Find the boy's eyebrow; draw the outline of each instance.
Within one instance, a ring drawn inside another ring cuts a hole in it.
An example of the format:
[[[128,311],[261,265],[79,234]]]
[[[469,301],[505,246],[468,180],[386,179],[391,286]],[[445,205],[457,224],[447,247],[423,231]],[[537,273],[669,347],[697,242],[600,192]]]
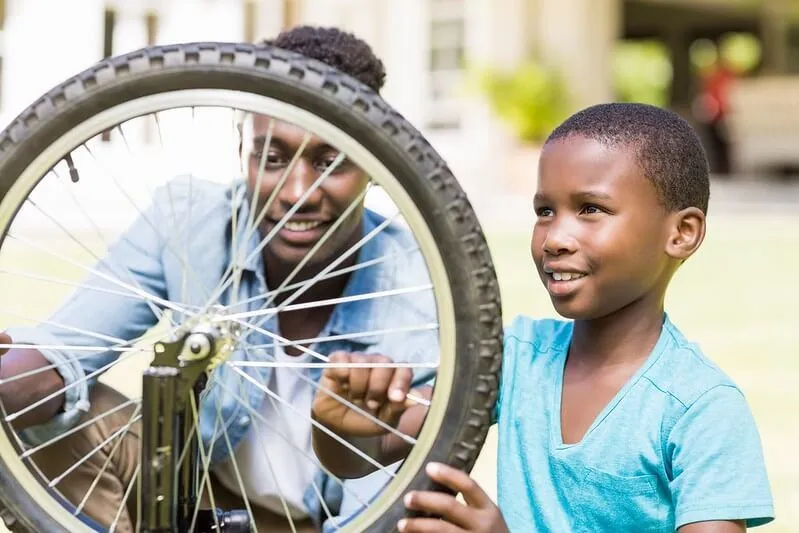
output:
[[[599,191],[586,190],[584,191],[578,191],[571,194],[572,198],[580,200],[598,200],[607,201],[614,200],[612,196],[606,193]],[[547,196],[540,193],[536,193],[533,198],[533,202],[542,202],[548,200]]]
[[[313,140],[310,140],[303,151],[306,153],[313,150],[325,150],[330,149],[334,150],[335,148],[323,141],[315,145]],[[270,140],[270,146],[282,149],[287,149],[292,148],[282,139],[273,135]],[[253,138],[253,146],[262,149],[266,140],[266,135],[258,135]],[[299,149],[300,145],[295,148]]]
[[[613,199],[612,196],[604,192],[598,191],[586,190],[588,191],[579,191],[573,194],[572,196],[579,199],[598,200],[609,201]]]

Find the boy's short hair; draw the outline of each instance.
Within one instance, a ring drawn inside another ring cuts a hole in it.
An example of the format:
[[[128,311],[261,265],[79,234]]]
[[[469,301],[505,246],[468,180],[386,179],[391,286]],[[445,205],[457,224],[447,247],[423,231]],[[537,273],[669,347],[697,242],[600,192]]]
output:
[[[706,153],[697,134],[687,121],[674,112],[650,105],[635,103],[607,103],[592,106],[574,114],[554,130],[546,140],[546,144],[575,135],[583,136],[609,146],[628,146],[635,150],[638,162],[645,176],[652,181],[665,208],[671,212],[689,207],[696,207],[707,213],[709,194],[709,166]]]
[[[374,53],[371,47],[364,41],[353,34],[334,27],[319,27],[303,25],[282,32],[273,39],[264,39],[261,43],[301,54],[307,57],[318,60],[358,80],[379,93],[385,82],[386,73],[383,63]]]

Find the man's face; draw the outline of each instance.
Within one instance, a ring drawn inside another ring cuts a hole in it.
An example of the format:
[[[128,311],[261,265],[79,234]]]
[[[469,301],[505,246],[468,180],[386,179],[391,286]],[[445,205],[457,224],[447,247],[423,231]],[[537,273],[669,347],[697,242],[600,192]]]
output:
[[[271,259],[281,261],[290,266],[298,264],[311,248],[318,242],[331,226],[360,195],[369,182],[369,177],[345,158],[313,192],[309,194],[300,207],[270,241],[265,248]],[[301,148],[306,137],[305,130],[286,122],[274,120],[271,139],[266,149],[264,171],[260,170],[264,146],[271,119],[257,114],[253,120],[254,142],[247,164],[249,191],[257,200],[257,215],[278,186],[280,180]],[[267,236],[336,159],[340,152],[320,138],[310,135],[306,144],[271,204],[260,226],[263,236]],[[312,257],[308,265],[327,263],[346,250],[359,231],[363,210],[362,200]]]
[[[542,152],[538,186],[534,201],[537,217],[531,243],[532,255],[540,276],[558,313],[568,318],[593,319],[604,317],[639,301],[660,297],[670,276],[670,259],[664,251],[669,232],[667,222],[668,214],[659,201],[655,187],[643,174],[632,150],[625,147],[610,147],[581,136],[573,136],[547,145]]]

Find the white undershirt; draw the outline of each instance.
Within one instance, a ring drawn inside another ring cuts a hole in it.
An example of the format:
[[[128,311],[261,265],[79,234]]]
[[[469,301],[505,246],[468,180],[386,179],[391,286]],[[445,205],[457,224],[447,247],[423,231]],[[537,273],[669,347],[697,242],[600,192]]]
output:
[[[274,368],[267,387],[282,399],[290,403],[294,410],[266,394],[259,413],[267,423],[253,417],[250,429],[236,448],[232,458],[223,462],[214,469],[217,479],[234,493],[243,496],[233,463],[234,459],[247,497],[251,503],[282,515],[286,513],[280,496],[284,499],[292,518],[301,519],[308,516],[308,511],[302,500],[316,472],[316,466],[308,457],[314,457],[312,449],[310,416],[314,392],[312,385],[299,377],[298,373],[308,375],[309,369],[285,368]],[[279,346],[274,353],[277,362],[305,362],[310,360],[310,355],[289,356]]]

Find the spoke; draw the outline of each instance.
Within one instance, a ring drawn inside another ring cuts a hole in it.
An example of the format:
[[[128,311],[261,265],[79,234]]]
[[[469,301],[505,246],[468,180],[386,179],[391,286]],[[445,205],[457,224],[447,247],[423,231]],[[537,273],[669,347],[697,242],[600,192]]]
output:
[[[26,321],[49,325],[69,331],[71,331],[94,338],[118,344],[123,344],[127,341],[123,339],[98,333],[83,329],[47,320],[39,320],[3,309],[0,309],[0,314],[14,317]]]
[[[397,215],[385,220],[338,257],[311,279],[300,289],[293,293],[276,307],[273,314],[281,312],[289,305],[303,294],[320,279],[334,269],[340,264],[348,259],[350,255],[354,254],[364,245],[389,226]],[[253,330],[250,326],[250,330],[241,337],[238,341],[243,342]],[[258,326],[262,325],[267,321],[268,316],[258,323]]]
[[[0,269],[0,274],[3,274],[56,284],[74,287],[76,288],[126,297],[142,300],[152,305],[150,301],[138,294],[131,292],[126,292],[69,281],[56,278],[12,270]],[[161,313],[160,308],[157,312]]]
[[[277,289],[275,289],[270,297],[263,306],[268,308],[279,294],[283,292],[285,289],[307,263],[344,222],[356,208],[360,206],[363,200],[370,189],[372,184],[371,180],[364,189],[350,204],[347,208],[334,222],[294,268],[286,277]]]
[[[289,444],[295,447],[300,453],[304,455],[320,469],[332,479],[342,486],[343,490],[353,497],[357,502],[363,506],[368,506],[368,503],[363,500],[357,494],[347,487],[341,479],[327,469],[316,457],[295,445],[290,438],[280,431],[275,428],[263,415],[249,405],[249,402],[221,382],[218,385],[237,399],[253,418],[258,420],[278,436]]]
[[[157,303],[162,306],[190,316],[194,315],[180,306],[170,301],[151,294],[143,290],[138,289],[103,273],[95,269],[61,255],[61,254],[40,246],[24,238],[8,232],[6,236],[15,240],[23,243],[56,258],[85,270],[116,285],[127,289],[147,300]]]
[[[123,505],[120,506],[114,519],[109,529],[109,533],[113,533],[116,529],[116,527],[121,517],[123,510],[127,507],[124,503],[128,501],[133,488],[140,474],[141,464],[138,464],[132,478],[127,487],[123,497]]]
[[[249,329],[249,331],[242,336],[242,339],[254,331],[266,336],[277,342],[291,346],[317,359],[326,363],[331,360],[330,358],[316,351],[296,343],[295,342],[263,328],[238,319],[231,319],[235,322]],[[404,396],[409,400],[428,407],[430,406],[430,402],[426,399],[409,392]],[[352,406],[356,411],[361,412],[366,416],[372,416],[356,407]],[[301,373],[300,376],[303,379],[307,379]],[[347,402],[342,397],[341,402]],[[378,424],[382,423],[377,420],[374,421]],[[322,388],[319,384],[315,385],[321,389]],[[242,371],[234,368],[238,372]]]
[[[299,369],[322,368],[347,369],[364,369],[387,368],[395,369],[406,368],[412,369],[417,368],[437,369],[439,367],[438,363],[337,363],[289,362],[238,361],[240,362],[227,362],[232,367],[244,368],[248,367],[257,368],[288,368]]]
[[[298,409],[262,384],[256,381],[240,369],[234,367],[233,370],[238,373],[267,395],[270,396],[304,419],[308,420],[312,425],[352,451],[373,466],[386,474],[393,479],[396,475],[373,458],[359,449],[337,434]],[[376,423],[380,421],[375,420]]]
[[[177,218],[171,187],[171,180],[167,180],[165,185],[169,202],[172,221],[176,229],[178,226]],[[164,144],[160,120],[158,112],[154,112],[153,115],[156,127],[161,153],[164,153]]]
[[[183,268],[189,273],[193,275],[195,280],[199,279],[191,268],[187,263],[174,248],[171,240],[166,238],[163,233],[159,230],[158,225],[151,220],[135,201],[119,183],[115,176],[99,159],[85,142],[82,147],[95,161],[100,168],[110,177],[113,184],[135,209],[139,214],[142,220],[145,221],[164,243],[165,247],[169,249],[182,263]],[[191,209],[191,188],[189,188],[189,214]],[[190,228],[187,221],[187,234]],[[188,235],[185,241],[190,242]]]
[[[126,407],[135,403],[140,403],[141,399],[137,398],[138,399],[131,399],[115,407],[80,424],[63,433],[59,434],[51,439],[33,448],[26,450],[21,456],[21,458],[26,458],[47,447],[95,423],[99,420],[108,416]],[[136,409],[140,409],[140,404]]]
[[[114,439],[118,437],[123,439],[125,434],[129,431],[133,424],[134,424],[141,419],[141,415],[137,415],[130,420],[127,424],[114,432],[102,442],[96,446],[82,458],[76,462],[59,476],[49,482],[48,487],[53,488],[72,472],[98,451],[103,448]]]
[[[431,323],[419,326],[411,326],[376,330],[336,335],[324,336],[302,339],[285,343],[278,342],[266,344],[254,345],[245,343],[247,348],[254,349],[254,348],[265,349],[290,345],[306,345],[343,340],[354,340],[359,338],[375,336],[385,336],[398,333],[402,333],[428,331],[438,330],[438,323]]]
[[[82,509],[86,504],[93,490],[94,490],[116,454],[124,439],[124,434],[121,438],[117,439],[112,449],[106,458],[101,468],[94,478],[89,488],[81,501],[73,513],[76,516],[81,513]],[[141,408],[141,404],[138,404],[132,416],[137,415]],[[120,505],[124,507],[126,503],[124,499]]]
[[[67,194],[71,199],[73,203],[78,209],[85,219],[93,229],[107,250],[111,248],[110,244],[98,226],[85,209],[82,204],[78,199],[71,187],[67,186],[65,181],[54,167],[52,171],[56,177],[56,181],[59,185]],[[125,271],[129,280],[139,289],[144,290],[140,283],[136,280],[131,271],[124,265],[116,265],[122,267]],[[159,321],[163,319],[163,312],[150,301],[145,300],[148,306]],[[106,265],[108,263],[106,258]]]
[[[51,363],[51,364],[41,367],[3,379],[0,379],[0,386],[9,383],[56,368],[63,363]],[[165,334],[158,331],[149,333],[137,339],[130,341],[123,341],[115,347],[129,346],[135,343],[142,342],[151,338],[165,336],[175,332],[180,327],[174,327]],[[94,353],[90,353],[86,355],[73,357],[73,359],[78,361],[88,357],[94,356]],[[42,347],[39,345],[35,345],[32,347],[37,348]]]
[[[55,398],[72,388],[104,372],[115,364],[120,363],[139,352],[139,349],[125,354],[115,360],[80,378],[45,397],[22,409],[5,417],[5,421],[9,423],[17,418],[54,398]],[[4,381],[9,382],[16,378],[19,379],[19,375]],[[174,327],[173,331],[178,329]]]
[[[31,349],[70,350],[77,351],[100,352],[112,351],[117,352],[128,352],[137,350],[133,347],[112,347],[92,346],[70,345],[51,345],[43,344],[21,343],[10,343],[8,344],[0,344],[0,350],[5,349]]]
[[[373,292],[371,293],[354,295],[290,305],[280,305],[275,308],[269,308],[226,315],[218,320],[272,316],[281,312],[285,312],[331,306],[346,303],[394,296],[425,291],[434,289],[432,283],[419,286]]]
[[[235,458],[234,450],[229,437],[226,424],[222,424],[222,430],[224,441],[231,459],[235,476],[240,489],[242,498],[249,516],[251,528],[253,529],[254,533],[257,533],[257,527],[256,522],[246,491],[242,477],[241,477],[237,462]],[[217,419],[222,419],[221,403],[217,401]]]
[[[289,285],[280,290],[275,289],[266,293],[255,296],[241,301],[234,306],[229,306],[228,309],[244,305],[252,302],[269,298],[273,295],[278,294],[307,286],[322,280],[328,279],[360,270],[379,264],[398,257],[419,251],[418,246],[414,246],[401,252],[386,255],[337,270],[334,270],[326,274],[317,280],[316,279],[300,281]]]
[[[211,481],[209,476],[210,454],[206,454],[202,440],[202,436],[200,431],[198,410],[195,395],[191,393],[189,396],[197,444],[197,449],[200,455],[200,459],[204,471],[200,486],[201,495],[203,485],[207,485],[210,506],[212,510],[216,510],[216,505]],[[194,531],[199,509],[199,500],[202,499],[198,497],[198,503],[195,507],[194,513],[189,531]],[[215,526],[215,531],[221,531],[216,512],[211,512]],[[214,434],[216,434],[216,428],[219,422],[218,416],[215,422]],[[190,469],[193,466],[189,465]]]
[[[262,240],[256,248],[244,260],[244,264],[255,258],[268,244],[277,233],[282,229],[285,224],[305,203],[308,197],[322,184],[344,159],[343,154],[339,154],[337,157],[319,177],[301,196],[282,218]],[[206,309],[211,306],[232,283],[232,278],[226,278],[229,274],[232,267],[228,267],[227,271],[223,275],[219,287],[214,291],[213,295],[205,307]],[[266,215],[269,204],[276,196],[282,184],[288,176],[288,168],[267,201],[267,202],[254,224],[258,225]],[[256,229],[250,227],[251,231],[243,240],[244,243],[248,242],[251,235]]]

